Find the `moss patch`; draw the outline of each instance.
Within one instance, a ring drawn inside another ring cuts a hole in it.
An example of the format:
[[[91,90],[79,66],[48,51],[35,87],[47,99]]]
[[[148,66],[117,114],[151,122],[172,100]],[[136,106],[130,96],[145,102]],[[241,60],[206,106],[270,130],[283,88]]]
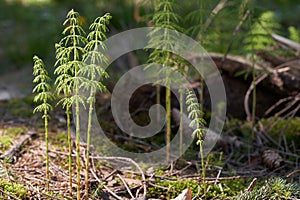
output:
[[[4,179],[0,179],[0,187],[1,189],[0,194],[1,198],[10,199],[11,197],[11,196],[23,199],[25,198],[27,194],[27,190],[25,186],[21,184],[13,182],[8,181]]]
[[[252,191],[248,192],[244,192],[240,195],[235,198],[237,200],[243,200],[262,199],[270,200],[285,199],[299,199],[300,197],[300,188],[299,184],[293,183],[288,183],[288,181],[281,178],[275,177],[277,178],[266,179],[262,185],[257,185]]]
[[[264,126],[268,128],[268,132],[273,138],[277,138],[281,136],[282,133],[286,138],[289,144],[294,141],[297,141],[300,135],[300,118],[298,117],[293,117],[295,118],[284,119],[278,118],[274,118],[262,119],[261,121]],[[296,148],[300,148],[300,144],[297,142],[295,142]]]
[[[9,148],[13,143],[13,141],[17,139],[18,136],[23,134],[27,132],[29,130],[25,127],[7,127],[9,128],[5,128],[1,130],[0,131],[0,151],[3,152],[9,149]]]
[[[156,183],[157,187],[152,186],[148,188],[148,192],[147,196],[151,198],[171,199],[177,197],[183,190],[188,188],[191,189],[193,197],[195,197],[197,193],[201,197],[204,192],[203,184],[195,180],[191,180],[163,181],[156,179]],[[220,183],[214,184],[216,183],[208,183],[206,187],[207,192],[206,193],[206,199],[222,199],[232,197],[238,195],[240,191],[244,189],[247,184],[248,180],[240,179],[235,179],[237,180],[223,181]]]

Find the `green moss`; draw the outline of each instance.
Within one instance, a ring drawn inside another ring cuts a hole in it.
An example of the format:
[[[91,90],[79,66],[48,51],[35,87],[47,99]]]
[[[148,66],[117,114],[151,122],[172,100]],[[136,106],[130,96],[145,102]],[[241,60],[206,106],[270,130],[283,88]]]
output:
[[[261,121],[265,128],[266,127],[271,127],[267,129],[269,134],[274,138],[276,138],[280,137],[281,133],[284,133],[285,138],[286,136],[287,141],[289,144],[293,141],[297,141],[300,135],[300,119],[299,117],[296,117],[292,118],[284,119],[278,118],[274,118],[262,119]],[[296,147],[299,148],[300,146],[300,144],[296,142],[295,143]]]
[[[49,141],[51,144],[52,145],[59,147],[67,147],[67,133],[63,132],[61,133],[57,133],[49,135]]]
[[[183,190],[188,188],[191,189],[193,197],[198,193],[198,184],[200,187],[199,196],[203,196],[203,188],[202,184],[195,180],[191,180],[165,181],[161,181],[160,179],[156,179],[156,183],[159,187],[152,186],[148,188],[148,192],[147,196],[151,198],[162,198],[162,195],[165,199],[169,199],[177,197]],[[246,183],[249,180],[239,179],[233,180],[223,181],[217,184],[212,183],[208,183],[207,187],[207,191],[206,195],[207,199],[219,199],[230,198],[238,195],[240,191],[245,189]]]
[[[42,192],[52,197],[61,198],[59,199],[64,199],[64,196],[60,194],[56,193],[52,191],[44,191]]]
[[[5,135],[14,136],[12,137],[17,137],[17,136],[28,132],[28,128],[24,126],[20,126],[18,127],[9,127],[5,129]]]
[[[298,139],[300,135],[300,118],[298,117],[289,118],[285,119],[277,117],[273,117],[269,118],[264,118],[260,120],[260,121],[266,132],[272,136],[273,138],[277,138],[280,137],[281,133],[284,133],[284,135],[289,143]],[[231,129],[233,133],[246,139],[250,139],[251,137],[251,124],[247,122],[242,121],[238,119],[230,119],[224,128],[225,131],[229,129]],[[296,147],[300,147],[300,144],[295,143]]]
[[[7,150],[8,148],[12,143],[12,138],[10,136],[4,135],[2,136],[0,136],[0,150],[3,152]]]
[[[160,182],[160,180],[158,179],[156,179],[156,183],[155,184],[159,187],[152,186],[148,188],[147,197],[152,198],[162,198],[163,195],[166,199],[174,198],[180,194],[184,189],[189,188],[193,191],[193,194],[196,194],[197,192],[198,183],[195,181],[191,181],[181,180],[174,182],[176,181],[166,181]]]
[[[0,192],[1,196],[1,197],[7,199],[11,197],[6,194],[8,194],[12,195],[18,198],[24,199],[25,198],[27,194],[27,190],[25,186],[21,184],[13,182],[8,181],[4,179],[0,179],[0,188],[3,189],[1,190],[6,192],[4,193]]]
[[[4,152],[5,151],[8,149],[15,139],[17,137],[22,134],[27,132],[28,129],[25,127],[8,127],[3,130],[2,135],[0,135],[0,151]]]
[[[250,192],[244,192],[240,195],[235,198],[235,199],[240,200],[248,200],[257,199],[267,200],[288,199],[299,199],[300,197],[300,185],[299,185],[295,183],[289,183],[285,180],[281,178],[275,177],[277,178],[266,179],[262,185],[258,185]]]

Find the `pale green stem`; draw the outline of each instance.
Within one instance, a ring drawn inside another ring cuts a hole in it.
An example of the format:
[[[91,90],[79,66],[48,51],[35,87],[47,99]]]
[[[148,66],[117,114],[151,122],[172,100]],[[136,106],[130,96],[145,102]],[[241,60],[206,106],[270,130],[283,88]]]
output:
[[[204,82],[203,77],[200,77],[200,89],[199,100],[200,98],[199,103],[200,101],[199,106],[201,111],[203,112],[203,107],[204,109],[203,105],[204,97]],[[203,114],[200,114],[200,118],[203,118]],[[200,70],[203,71],[202,66]],[[202,61],[202,58],[201,59]]]
[[[161,88],[159,84],[157,84],[156,87],[156,104],[160,105],[160,101],[161,95],[160,96]],[[159,122],[161,117],[160,114],[160,109],[157,105],[157,122]]]
[[[75,86],[75,94],[76,98],[75,99],[75,106],[76,124],[76,158],[77,176],[77,200],[80,200],[81,198],[81,193],[80,195],[81,189],[81,184],[80,182],[81,178],[80,174],[81,170],[80,155],[80,119],[79,112],[80,112],[78,96],[79,94],[79,90],[78,81],[79,80],[75,79],[74,88]],[[74,58],[73,61],[78,61],[76,47],[77,43],[76,39],[73,39],[73,50],[74,50],[73,54]],[[78,76],[78,70],[75,65],[74,73],[74,77],[77,78]],[[73,35],[74,37],[72,38],[76,38],[76,33],[74,30]]]
[[[73,194],[72,187],[72,174],[73,176],[72,170],[73,172],[72,167],[72,144],[71,131],[71,127],[70,112],[70,108],[68,105],[66,108],[67,124],[67,137],[69,153],[68,158],[68,163],[69,167],[68,165],[69,171],[69,191],[71,198],[72,196],[72,192]]]
[[[206,179],[205,181],[206,177],[206,169],[204,161],[204,157],[203,146],[203,142],[205,141],[201,140],[200,143],[199,147],[200,147],[201,164],[202,170],[202,177],[203,185],[204,195],[204,199],[206,199]]]
[[[49,172],[49,153],[48,136],[48,117],[47,110],[44,110],[44,114],[45,118],[44,119],[45,131],[45,135],[46,151],[46,188],[48,192],[49,190],[50,175]],[[44,103],[46,103],[46,100],[44,100]]]
[[[254,128],[255,126],[256,107],[256,77],[255,60],[255,56],[252,52],[251,58],[252,62],[252,78],[253,90],[252,95],[253,93],[252,98],[252,114],[251,118],[252,134],[252,139],[254,142],[255,136]],[[254,51],[253,43],[255,42],[252,42],[252,51]]]
[[[166,153],[167,163],[170,163],[170,150],[171,132],[171,96],[170,83],[167,83],[166,88],[166,124],[167,122],[166,131]]]
[[[183,94],[184,92],[182,88],[181,88],[179,92],[180,94],[180,116],[179,131],[180,137],[179,141],[180,155],[184,154],[183,153]]]
[[[93,102],[90,102],[89,105],[89,111],[88,122],[87,137],[87,141],[86,156],[85,169],[86,167],[85,180],[85,195],[86,199],[88,197],[89,187],[89,164],[90,146],[90,135],[92,124],[92,120],[93,106]],[[93,97],[95,94],[94,90],[92,88],[90,92],[90,97]]]
[[[81,186],[80,181],[81,177],[80,174],[81,170],[80,155],[80,127],[79,108],[79,102],[77,98],[75,100],[76,118],[76,157],[77,175],[77,185],[78,183],[77,190],[77,200],[80,200],[80,190]],[[78,88],[78,84],[75,84],[75,94],[77,94],[79,93]]]
[[[202,26],[203,24],[203,0],[200,0],[200,22],[199,20],[200,26],[201,24],[200,30],[197,36],[197,40],[200,44],[201,46],[203,42],[203,33],[204,31]],[[203,107],[204,91],[204,82],[202,74],[203,76],[203,69],[201,66],[200,71],[201,69],[200,86],[200,92],[199,96],[200,102],[200,110],[203,111]],[[203,61],[203,56],[201,56],[201,64]],[[199,117],[203,117],[202,115]]]
[[[167,153],[166,155],[167,159],[167,163],[170,163],[170,150],[171,132],[171,88],[170,90],[171,84],[168,79],[170,74],[169,70],[166,75],[166,124],[167,122],[166,130],[166,149]],[[168,66],[170,63],[170,54],[168,52],[165,62],[167,64],[163,66],[165,67],[170,67]],[[170,39],[168,31],[165,28],[164,33],[164,37],[166,41],[169,41]],[[170,17],[168,14],[167,20],[167,24],[170,24]],[[163,9],[166,10],[166,8]]]

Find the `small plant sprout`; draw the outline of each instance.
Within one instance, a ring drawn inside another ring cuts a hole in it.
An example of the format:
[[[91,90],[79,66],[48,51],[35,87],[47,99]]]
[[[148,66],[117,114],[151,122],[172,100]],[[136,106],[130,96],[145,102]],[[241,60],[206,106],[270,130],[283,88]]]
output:
[[[81,96],[79,96],[79,85],[82,80],[78,73],[83,64],[82,59],[86,51],[85,51],[84,47],[87,42],[86,38],[84,37],[85,33],[81,26],[80,27],[79,18],[80,18],[79,14],[72,9],[72,10],[68,12],[67,17],[64,23],[65,28],[63,32],[65,36],[56,46],[56,68],[54,73],[59,76],[55,80],[56,90],[57,94],[64,93],[64,98],[59,101],[59,105],[61,103],[66,110],[68,127],[69,160],[70,186],[70,192],[72,196],[72,165],[72,156],[71,158],[72,153],[70,123],[70,118],[71,106],[75,103],[76,140],[76,156],[77,178],[77,199],[80,200],[80,173],[81,169],[80,158],[80,123],[79,108],[80,104],[85,105],[84,98]]]
[[[49,170],[49,157],[48,153],[49,149],[48,140],[48,123],[49,117],[48,113],[52,110],[52,106],[47,102],[54,99],[54,95],[50,92],[51,88],[50,84],[47,83],[50,81],[47,70],[46,70],[43,62],[39,57],[35,56],[33,58],[34,63],[33,70],[33,74],[35,77],[33,81],[33,83],[38,84],[33,88],[33,93],[37,93],[36,97],[35,95],[33,102],[42,103],[36,107],[33,111],[34,113],[39,112],[43,113],[42,119],[43,117],[44,121],[45,137],[46,149],[46,189],[49,190],[49,183],[50,179]]]
[[[204,160],[203,143],[205,138],[206,130],[204,129],[204,125],[206,124],[205,120],[202,118],[203,114],[204,113],[200,110],[200,106],[197,98],[193,92],[189,90],[186,90],[186,104],[188,105],[187,110],[189,114],[188,113],[188,117],[192,120],[189,126],[192,128],[195,128],[192,134],[192,137],[196,137],[197,139],[197,143],[195,144],[199,145],[200,154],[201,158],[202,176],[204,191],[204,195],[206,195],[206,185],[205,180],[206,172]]]
[[[102,52],[106,49],[105,45],[102,41],[106,39],[106,32],[108,32],[107,26],[112,16],[108,13],[103,16],[96,18],[94,22],[90,25],[90,32],[87,37],[88,42],[85,48],[86,53],[83,58],[86,65],[79,70],[79,75],[83,77],[83,81],[79,86],[88,91],[89,91],[89,96],[87,100],[89,107],[87,134],[87,139],[86,160],[85,165],[86,169],[85,178],[85,197],[88,198],[89,186],[89,166],[90,144],[90,137],[92,125],[92,119],[93,107],[95,103],[95,93],[98,91],[102,92],[106,91],[106,87],[100,82],[104,78],[108,78],[108,74],[106,72],[102,67],[107,65],[108,61],[106,57]]]

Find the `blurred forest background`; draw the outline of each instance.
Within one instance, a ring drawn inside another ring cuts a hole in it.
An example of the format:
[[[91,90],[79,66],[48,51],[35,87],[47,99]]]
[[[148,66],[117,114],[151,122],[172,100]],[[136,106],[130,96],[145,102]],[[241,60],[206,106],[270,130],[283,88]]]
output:
[[[153,1],[129,0],[17,0],[2,0],[0,5],[0,100],[7,100],[13,98],[23,97],[31,93],[32,87],[32,58],[35,54],[43,59],[51,75],[54,69],[55,55],[54,45],[58,42],[64,28],[62,24],[67,13],[71,8],[80,13],[82,26],[86,30],[94,18],[108,12],[113,16],[110,26],[109,36],[127,30],[138,27],[151,26],[151,16],[153,12]],[[239,55],[248,58],[260,51],[265,52],[272,52],[275,58],[288,56],[292,53],[296,57],[295,52],[283,49],[276,49],[277,44],[270,34],[276,34],[300,43],[300,3],[296,0],[235,0],[183,1],[175,0],[177,6],[175,11],[183,18],[178,23],[182,32],[199,41],[199,34],[203,34],[202,46],[209,52],[220,53],[224,55]],[[130,63],[124,60],[117,67],[113,66],[113,72],[109,72],[111,77],[116,77],[130,68]],[[147,63],[147,56],[142,53],[136,52],[135,59],[140,64]],[[225,6],[220,9],[212,16],[215,9],[225,1]],[[251,11],[251,14],[247,14],[247,10]],[[260,62],[258,57],[255,62]]]
[[[111,13],[113,17],[111,25],[112,29],[111,34],[137,27],[147,26],[146,22],[137,22],[134,15],[134,10],[137,3],[139,3],[140,17],[151,13],[151,5],[148,3],[141,3],[136,0],[30,0],[0,0],[0,73],[4,74],[12,70],[21,69],[32,64],[32,58],[34,54],[38,54],[45,61],[47,66],[53,66],[55,54],[54,44],[58,41],[63,29],[62,23],[67,12],[72,8],[81,14],[83,26],[90,24],[96,16],[100,16],[107,12]],[[242,0],[230,0],[226,8],[221,10],[215,18],[212,25],[207,29],[207,40],[203,45],[207,51],[225,53],[228,49],[229,44],[233,43],[229,53],[244,55],[246,50],[241,43],[249,26],[245,25],[236,38],[232,38],[232,33],[239,20],[239,10]],[[300,27],[300,2],[297,0],[255,0],[252,4],[254,11],[252,18],[258,17],[263,13],[267,11],[271,11],[275,13],[276,21],[279,25],[276,31],[276,33],[289,38],[291,27],[299,33]],[[178,9],[181,15],[184,16],[191,11],[195,9],[194,1],[177,1]],[[204,17],[210,14],[212,9],[218,4],[219,0],[210,0],[204,2],[203,13]],[[190,20],[181,24],[187,29],[197,23]]]
[[[113,16],[110,35],[133,28],[147,26],[150,19],[140,20],[140,17],[145,18],[154,11],[150,1],[128,0],[18,0],[0,0],[0,6],[0,99],[9,99],[15,97],[21,97],[31,93],[31,84],[32,78],[31,73],[32,61],[32,57],[36,54],[43,59],[51,72],[54,68],[55,54],[54,44],[59,41],[63,28],[62,23],[68,11],[72,8],[82,16],[82,26],[88,26],[94,18],[108,12]],[[229,0],[225,8],[220,11],[214,18],[212,23],[205,32],[206,38],[202,44],[207,51],[212,52],[226,53],[242,55],[247,55],[247,49],[243,43],[251,26],[254,22],[244,22],[236,37],[232,37],[233,31],[241,19],[240,12],[242,4],[248,1],[234,0]],[[298,0],[257,0],[253,1],[249,1],[253,10],[252,19],[256,19],[267,11],[271,11],[275,14],[273,19],[275,26],[271,28],[273,32],[299,42],[300,22],[300,4]],[[184,18],[187,14],[192,12],[200,1],[182,1],[176,0],[178,7],[177,11]],[[195,38],[198,30],[191,31],[191,27],[197,26],[199,19],[194,17],[179,23],[184,28],[183,32]],[[206,20],[219,2],[219,0],[208,0],[202,6],[202,15]],[[17,80],[13,84],[10,80]]]

